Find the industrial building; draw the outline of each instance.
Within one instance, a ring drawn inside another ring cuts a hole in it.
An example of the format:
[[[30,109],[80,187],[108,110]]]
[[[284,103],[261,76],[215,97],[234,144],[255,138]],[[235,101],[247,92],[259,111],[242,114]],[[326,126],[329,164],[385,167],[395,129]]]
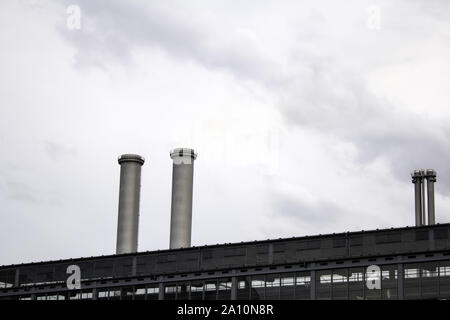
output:
[[[117,249],[115,255],[13,265],[0,267],[0,300],[70,300],[74,299],[117,300],[270,300],[278,299],[313,300],[329,299],[356,300],[450,299],[450,245],[449,240],[450,224],[435,224],[434,185],[436,174],[433,170],[415,170],[411,177],[415,187],[415,212],[416,226],[378,230],[351,232],[270,240],[191,247],[192,202],[194,162],[198,155],[191,149],[180,148],[172,151],[170,156],[173,161],[170,249],[147,252],[138,252],[139,201],[140,175],[144,160],[142,156],[127,154],[118,158],[121,169],[117,238]]]

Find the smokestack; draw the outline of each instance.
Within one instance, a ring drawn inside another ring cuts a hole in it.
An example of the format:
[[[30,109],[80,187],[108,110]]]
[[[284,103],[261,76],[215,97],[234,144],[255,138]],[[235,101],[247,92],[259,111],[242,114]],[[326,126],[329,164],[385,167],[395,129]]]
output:
[[[413,182],[415,186],[415,210],[416,226],[427,225],[431,225],[435,224],[435,212],[434,189],[434,182],[436,182],[436,172],[431,169],[425,170],[416,170],[411,174]],[[425,179],[427,182],[427,197],[425,197]],[[428,217],[426,217],[426,206],[428,209]],[[425,206],[426,201],[427,205]]]
[[[420,171],[419,170],[415,170],[412,174],[412,182],[414,183],[415,187],[415,216],[416,226],[420,226],[423,225],[422,204],[422,176]]]
[[[426,170],[427,187],[428,209],[428,224],[431,225],[435,224],[435,212],[434,191],[434,182],[436,182],[436,172],[431,169]]]
[[[170,156],[173,161],[172,192],[171,211],[170,244],[170,249],[180,248],[182,247],[186,248],[191,246],[192,207],[193,187],[193,181],[194,161],[197,157],[197,155],[193,149],[182,148],[178,148],[171,151]]]
[[[422,225],[427,225],[426,218],[426,207],[425,190],[425,172],[424,170],[420,170],[421,178],[421,195],[422,213]]]
[[[131,253],[137,252],[138,242],[139,207],[140,203],[141,166],[144,164],[144,158],[139,155],[133,154],[124,154],[117,159],[121,167],[120,174],[119,207],[118,212],[117,244],[116,249],[116,254]]]

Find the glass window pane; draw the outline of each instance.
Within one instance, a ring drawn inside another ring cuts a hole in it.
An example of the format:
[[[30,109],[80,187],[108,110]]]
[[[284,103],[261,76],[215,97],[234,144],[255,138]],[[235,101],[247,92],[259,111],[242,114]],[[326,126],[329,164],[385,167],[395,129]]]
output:
[[[295,297],[294,293],[295,291],[295,281],[294,283],[295,278],[295,274],[293,273],[286,273],[288,274],[283,274],[281,275],[280,284],[281,285],[280,290],[280,299],[285,300],[293,300]]]
[[[145,286],[138,286],[136,287],[135,288],[134,295],[134,299],[137,300],[145,300],[146,298],[146,290]]]
[[[447,261],[443,261],[439,263],[439,282],[440,294],[440,298],[444,298],[446,299],[450,298],[450,262],[448,259]]]
[[[264,300],[265,298],[265,275],[259,275],[251,277],[251,300]]]
[[[191,284],[190,288],[191,292],[190,291],[191,296],[191,300],[203,300],[204,285],[203,281],[192,281]]]
[[[238,286],[237,291],[237,299],[240,300],[246,300],[250,299],[250,281],[251,281],[250,277],[238,277],[237,282]]]
[[[349,268],[348,273],[348,277],[349,299],[352,300],[363,300],[364,298],[364,288],[365,284],[364,279],[364,269],[362,268]]]
[[[147,300],[158,300],[159,296],[159,285],[157,284],[153,284],[151,285],[147,285],[147,290],[146,288],[147,294]]]
[[[381,283],[382,297],[383,300],[396,300],[398,295],[397,288],[398,288],[397,269],[397,265],[386,265],[382,267]]]
[[[439,296],[439,280],[438,273],[439,267],[438,262],[429,262],[420,264],[421,274],[422,277],[421,282],[422,291],[421,289],[422,299],[437,299]]]
[[[295,299],[300,300],[309,300],[311,297],[311,278],[309,270],[304,272],[299,272],[296,274],[295,285]]]
[[[172,283],[171,284],[167,284],[165,285],[164,298],[166,300],[176,300],[177,293],[179,290],[179,286],[176,285],[178,284]]]
[[[205,283],[205,300],[216,300],[217,298],[217,279],[212,279],[210,280],[206,280]]]
[[[265,293],[267,301],[268,300],[276,300],[280,299],[280,276],[277,274],[270,274],[266,275],[266,289]]]
[[[420,288],[420,268],[419,264],[404,264],[404,299],[418,299],[421,297]]]
[[[347,274],[348,270],[346,268],[344,269],[339,269],[333,270],[332,279],[332,299],[335,300],[344,300],[348,299],[347,288],[347,281],[348,276]]]
[[[218,282],[218,299],[221,300],[230,300],[231,298],[231,291],[232,283],[230,278],[220,278]]]
[[[322,270],[320,271],[316,271],[316,298],[319,300],[327,299],[331,299],[331,292],[332,274],[331,270]]]

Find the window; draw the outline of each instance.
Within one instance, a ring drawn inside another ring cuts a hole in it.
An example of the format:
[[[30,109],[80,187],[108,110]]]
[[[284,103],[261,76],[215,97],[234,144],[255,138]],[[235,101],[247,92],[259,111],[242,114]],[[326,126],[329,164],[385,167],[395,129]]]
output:
[[[250,285],[251,281],[250,277],[238,277],[237,282],[238,285],[237,290],[237,299],[240,300],[246,300],[250,299]]]
[[[348,281],[349,299],[352,300],[363,300],[364,298],[364,291],[365,287],[364,276],[364,270],[365,269],[357,267],[359,268],[349,268],[348,271]]]
[[[191,290],[191,300],[203,300],[204,286],[204,284],[202,280],[198,280],[200,281],[192,281],[191,284],[190,288]]]
[[[191,297],[189,297],[190,291],[190,286],[189,282],[177,282],[176,286],[171,286],[170,289],[169,295],[171,295],[169,299],[172,300],[176,299],[177,300],[187,300]],[[151,300],[157,300],[159,291],[160,290],[156,290],[157,291],[153,293],[155,297]],[[167,287],[165,294],[166,292],[164,299],[166,299],[167,293]],[[150,289],[154,290],[159,288],[148,288],[148,290]]]
[[[264,300],[265,298],[265,276],[263,275],[258,275],[256,276],[252,276],[251,279],[251,299],[254,300]]]
[[[435,299],[439,297],[439,267],[438,262],[428,262],[426,263],[420,263],[420,269],[422,278],[421,279],[421,291],[422,299]]]
[[[404,264],[404,299],[418,299],[421,297],[420,280],[420,268],[419,264]]]
[[[429,238],[429,234],[428,230],[420,230],[415,232],[415,240],[417,241],[421,241],[428,240]]]
[[[293,273],[288,273],[286,274],[282,274],[280,280],[280,299],[285,300],[293,300],[295,297],[295,274]]]
[[[333,239],[333,248],[338,248],[345,247],[346,245],[346,238],[335,238],[337,239]]]
[[[448,261],[441,261],[439,264],[439,294],[440,298],[450,299],[450,260],[446,260]]]
[[[153,284],[155,285],[147,285],[146,291],[147,293],[147,300],[158,300],[159,296],[159,288],[158,284]]]
[[[350,246],[361,246],[363,243],[363,237],[361,236],[354,236],[350,238]]]
[[[280,299],[280,276],[277,274],[268,274],[265,281],[266,287],[265,295],[267,300],[276,300]]]
[[[311,297],[311,278],[309,270],[304,272],[298,272],[296,273],[295,284],[295,299],[300,300],[309,300]]]
[[[345,267],[345,269],[339,269],[333,270],[332,277],[332,299],[337,300],[344,300],[348,299],[347,289],[348,273],[347,275],[348,271]]]
[[[448,239],[448,229],[440,228],[442,229],[435,229],[434,232],[434,239],[438,240],[439,239]]]
[[[166,300],[176,300],[177,296],[177,294],[180,290],[180,287],[173,283],[171,284],[167,284],[165,285],[164,298]]]
[[[205,283],[205,290],[204,297],[205,295],[205,300],[216,300],[217,298],[217,279],[213,279],[209,280],[206,280]]]
[[[318,300],[331,299],[331,292],[332,274],[331,270],[319,270],[321,271],[316,271],[316,297]]]
[[[381,280],[382,300],[396,300],[398,295],[398,288],[397,269],[397,265],[386,265],[381,267]]]
[[[12,270],[4,270],[0,271],[0,288],[6,288],[13,287],[14,283],[15,275],[15,269],[10,269]]]
[[[134,298],[134,288],[132,287],[125,287],[121,289],[121,300],[133,300]]]
[[[218,293],[218,299],[221,300],[230,300],[231,298],[231,293],[232,283],[230,278],[220,278],[218,281],[218,287],[217,285]]]
[[[138,286],[140,287],[135,287],[134,295],[134,299],[137,300],[145,300],[146,298],[146,290],[145,286]]]
[[[385,233],[387,234],[376,235],[375,238],[377,244],[393,243],[400,242],[401,242],[401,233]]]

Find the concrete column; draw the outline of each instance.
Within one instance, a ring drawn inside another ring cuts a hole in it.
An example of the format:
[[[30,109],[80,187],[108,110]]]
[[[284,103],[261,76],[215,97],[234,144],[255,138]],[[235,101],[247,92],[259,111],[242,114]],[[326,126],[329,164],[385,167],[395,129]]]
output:
[[[170,238],[170,249],[181,248],[186,248],[191,246],[192,209],[193,186],[194,161],[197,157],[197,155],[193,149],[177,148],[170,153],[170,156],[173,160],[172,190],[171,211]]]
[[[144,158],[138,155],[132,154],[125,154],[118,157],[118,162],[121,166],[120,177],[119,205],[118,214],[117,245],[116,250],[116,254],[131,253],[137,252],[138,246],[138,235],[139,213],[140,197],[141,175],[141,167],[144,163]]]

